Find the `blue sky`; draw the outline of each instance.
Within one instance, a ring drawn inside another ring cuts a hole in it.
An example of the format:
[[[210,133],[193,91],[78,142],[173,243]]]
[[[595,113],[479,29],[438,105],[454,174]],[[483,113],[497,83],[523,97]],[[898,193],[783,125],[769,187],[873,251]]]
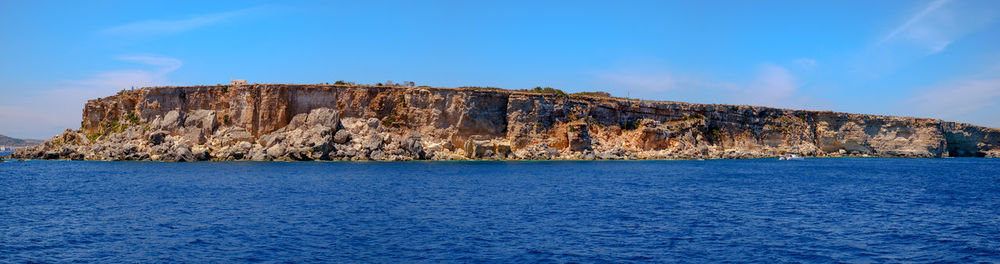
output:
[[[0,1],[0,135],[44,139],[67,128],[78,128],[83,102],[133,86],[220,84],[235,78],[261,83],[314,83],[344,80],[365,83],[408,81],[434,86],[492,86],[513,89],[549,86],[571,92],[599,90],[634,98],[711,103],[749,104],[804,109],[930,117],[1000,128],[1000,3],[991,1],[934,0],[928,1],[635,1],[220,1]]]

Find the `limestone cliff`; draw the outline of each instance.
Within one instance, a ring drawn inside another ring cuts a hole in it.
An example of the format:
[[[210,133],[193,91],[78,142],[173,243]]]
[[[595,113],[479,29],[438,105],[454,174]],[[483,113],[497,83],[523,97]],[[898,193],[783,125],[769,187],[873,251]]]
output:
[[[106,160],[380,160],[451,159],[641,159],[770,157],[792,152],[809,156],[871,156],[904,157],[1000,156],[1000,130],[931,119],[779,109],[767,107],[631,100],[619,98],[547,94],[496,89],[323,85],[251,84],[234,86],[157,87],[122,92],[86,103],[80,130],[69,130],[35,147],[18,150],[13,156],[21,158]]]

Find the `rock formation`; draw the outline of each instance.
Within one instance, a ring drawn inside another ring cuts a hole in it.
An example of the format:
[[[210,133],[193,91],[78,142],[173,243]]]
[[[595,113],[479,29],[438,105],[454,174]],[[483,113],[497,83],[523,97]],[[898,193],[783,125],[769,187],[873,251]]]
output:
[[[812,156],[953,157],[958,156],[1000,157],[1000,130],[932,119],[779,109],[766,107],[634,100],[594,95],[564,95],[494,89],[323,85],[247,84],[234,86],[159,87],[139,89],[89,101],[84,108],[80,130],[68,130],[35,147],[20,149],[12,155],[17,158],[46,159],[187,161],[206,160],[402,160],[493,159],[661,159],[774,157],[788,152]]]

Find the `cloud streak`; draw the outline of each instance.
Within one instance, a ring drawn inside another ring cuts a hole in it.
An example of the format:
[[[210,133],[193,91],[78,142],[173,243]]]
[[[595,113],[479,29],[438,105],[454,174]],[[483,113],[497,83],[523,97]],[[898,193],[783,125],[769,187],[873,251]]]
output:
[[[654,98],[661,100],[674,100],[707,103],[718,103],[741,104],[796,108],[810,108],[827,107],[828,103],[814,100],[803,94],[801,90],[802,84],[787,68],[773,63],[764,63],[759,65],[751,78],[745,81],[731,81],[702,78],[689,74],[678,73],[664,70],[623,70],[597,73],[596,78],[599,85],[606,86],[618,91],[620,97],[628,93],[630,97]]]
[[[759,68],[754,80],[750,84],[740,88],[738,98],[732,98],[749,104],[760,105],[787,105],[795,96],[797,91],[800,86],[795,78],[786,68],[773,64],[762,64]]]
[[[898,26],[894,28],[876,42],[876,46],[888,46],[892,48],[899,44],[909,45],[922,49],[925,55],[935,54],[943,51],[953,43],[969,34],[980,30],[991,23],[996,17],[995,10],[975,5],[966,2],[947,0],[933,0],[917,12],[913,14]]]
[[[130,36],[143,35],[166,35],[175,34],[192,30],[251,14],[261,9],[260,7],[256,7],[226,12],[217,13],[176,20],[149,20],[136,22],[107,28],[99,31],[100,34],[107,35],[126,35]]]
[[[950,81],[928,88],[901,102],[904,107],[915,113],[926,116],[945,119],[965,119],[962,121],[994,126],[1000,126],[1000,117],[996,116],[1000,103],[1000,76],[994,76],[990,78],[963,78]]]
[[[903,32],[908,30],[912,28],[926,18],[930,14],[934,12],[939,9],[946,4],[952,0],[935,0],[928,4],[928,5],[905,22],[886,35],[879,43],[884,43],[893,39]]]
[[[163,85],[167,83],[167,75],[179,69],[183,64],[181,60],[173,58],[153,55],[134,55],[132,56],[120,56],[115,58],[119,60],[133,62],[152,67],[152,69],[135,69],[119,70],[100,73],[95,75],[90,78],[78,80],[67,80],[63,82],[71,88],[68,89],[82,90],[105,91],[109,91],[109,89],[122,89],[134,86],[140,87],[147,86]]]
[[[651,92],[667,92],[682,89],[693,82],[692,80],[679,80],[670,73],[666,72],[654,73],[642,73],[627,71],[629,72],[599,73],[598,78],[626,88],[634,88]]]
[[[1000,13],[996,7],[982,5],[971,1],[933,0],[921,4],[913,12],[902,17],[894,26],[889,28],[882,34],[875,36],[866,48],[857,52],[848,63],[849,76],[844,78],[865,81],[877,80],[891,75],[901,68],[919,63],[924,58],[940,54],[974,33],[990,28]]]
[[[78,128],[81,116],[81,110],[87,100],[111,95],[121,90],[136,87],[165,85],[169,84],[168,75],[177,70],[183,65],[182,61],[174,58],[152,55],[117,56],[117,60],[133,62],[143,66],[138,68],[117,70],[98,73],[84,79],[60,81],[52,85],[57,88],[37,91],[27,94],[18,101],[8,101],[0,100],[3,104],[0,108],[0,123],[9,124],[19,124],[12,127],[4,127],[2,132],[12,136],[31,138],[45,138],[54,135],[67,128]]]
[[[125,61],[129,61],[158,67],[157,72],[168,73],[176,70],[184,64],[179,59],[167,57],[151,55],[134,55],[132,56],[122,56],[116,57],[116,59]]]

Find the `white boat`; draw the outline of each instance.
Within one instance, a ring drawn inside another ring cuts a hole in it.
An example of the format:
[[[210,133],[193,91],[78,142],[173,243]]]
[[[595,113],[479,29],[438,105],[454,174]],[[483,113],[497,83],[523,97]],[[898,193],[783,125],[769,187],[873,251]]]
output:
[[[779,157],[779,160],[804,160],[804,158],[795,154],[786,154]]]

